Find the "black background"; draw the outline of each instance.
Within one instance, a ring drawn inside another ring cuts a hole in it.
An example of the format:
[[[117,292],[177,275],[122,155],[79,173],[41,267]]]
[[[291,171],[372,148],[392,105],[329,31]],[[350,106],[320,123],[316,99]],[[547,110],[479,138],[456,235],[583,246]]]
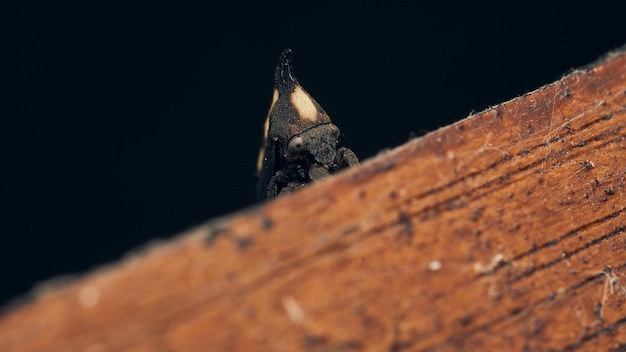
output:
[[[1,93],[0,248],[0,303],[28,291],[36,282],[64,274],[81,272],[116,259],[152,239],[168,237],[208,219],[244,208],[255,202],[255,167],[263,122],[271,100],[274,66],[283,48],[293,48],[295,72],[303,86],[322,105],[343,132],[342,142],[364,160],[381,150],[405,143],[411,132],[423,134],[551,82],[626,42],[620,10],[592,2],[583,7],[550,3],[485,6],[447,3],[431,5],[392,1],[376,3],[352,2],[325,4],[317,2],[265,3],[220,5],[149,1],[86,1],[24,1],[2,11],[3,61]]]

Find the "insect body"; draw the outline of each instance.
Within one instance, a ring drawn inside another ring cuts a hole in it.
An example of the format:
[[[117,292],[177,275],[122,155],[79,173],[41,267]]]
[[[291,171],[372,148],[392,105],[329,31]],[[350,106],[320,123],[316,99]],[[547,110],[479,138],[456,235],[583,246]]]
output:
[[[257,167],[259,175],[258,198],[263,200],[292,192],[310,183],[326,177],[343,168],[358,164],[358,159],[352,151],[344,147],[337,148],[340,132],[323,109],[299,84],[293,73],[292,66],[292,50],[286,49],[282,54],[276,67],[274,81],[274,95],[265,124],[265,135],[264,146],[261,150]]]

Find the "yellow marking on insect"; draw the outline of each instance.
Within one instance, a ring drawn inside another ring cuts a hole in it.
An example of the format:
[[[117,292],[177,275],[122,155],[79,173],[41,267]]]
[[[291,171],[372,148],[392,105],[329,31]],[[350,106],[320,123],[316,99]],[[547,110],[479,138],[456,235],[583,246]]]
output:
[[[277,102],[279,95],[278,89],[274,89],[273,91],[273,95],[271,104],[264,124],[264,134],[263,136],[265,141],[267,138],[269,129],[270,117],[272,111],[276,102]]]
[[[257,172],[261,172],[261,170],[263,163],[264,159],[265,145],[267,142],[269,126],[269,122],[270,120],[269,116],[268,116],[265,121],[264,126],[264,144],[261,148],[259,154],[257,162]]]
[[[290,97],[291,102],[298,113],[299,117],[302,119],[308,120],[312,122],[317,122],[318,118],[318,111],[311,97],[298,85],[294,90]]]
[[[257,173],[260,173],[261,171],[262,166],[264,157],[264,148],[260,148],[262,149],[260,150],[257,162]]]
[[[264,144],[267,143],[268,133],[269,129],[270,117],[271,112],[279,96],[278,90],[274,88],[272,100],[268,114],[264,123],[264,133],[263,137],[264,141]],[[263,164],[264,156],[265,145],[263,145],[260,150],[257,162],[257,172],[260,172]]]

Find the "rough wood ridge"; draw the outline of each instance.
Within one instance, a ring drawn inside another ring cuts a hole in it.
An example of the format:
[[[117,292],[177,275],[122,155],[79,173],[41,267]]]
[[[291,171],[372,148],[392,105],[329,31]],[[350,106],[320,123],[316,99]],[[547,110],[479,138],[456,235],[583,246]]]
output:
[[[626,55],[616,54],[590,67],[577,71],[549,85],[448,126],[290,196],[207,223],[170,242],[151,247],[119,263],[97,271],[62,287],[38,293],[24,304],[6,309],[0,317],[0,351],[385,351],[530,350],[534,351],[623,350],[626,346],[626,156]]]

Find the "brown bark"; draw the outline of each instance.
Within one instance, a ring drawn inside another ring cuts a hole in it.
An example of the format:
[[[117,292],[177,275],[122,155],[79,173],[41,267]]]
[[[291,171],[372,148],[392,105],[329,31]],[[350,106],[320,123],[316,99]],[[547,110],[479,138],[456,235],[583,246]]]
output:
[[[574,72],[559,81],[448,126],[292,195],[209,223],[164,244],[155,245],[127,259],[58,288],[37,293],[31,301],[6,311],[0,318],[0,351],[258,351],[543,350],[610,350],[626,346],[626,195],[625,191],[626,161],[626,55],[616,55],[589,68]]]

